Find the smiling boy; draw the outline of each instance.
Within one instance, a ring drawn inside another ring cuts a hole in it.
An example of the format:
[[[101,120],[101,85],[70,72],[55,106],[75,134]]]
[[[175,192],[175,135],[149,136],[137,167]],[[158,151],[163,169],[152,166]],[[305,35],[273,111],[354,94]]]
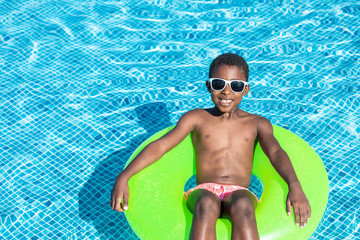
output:
[[[197,186],[186,193],[187,206],[193,214],[193,221],[190,235],[190,239],[216,239],[215,227],[217,218],[221,217],[228,218],[232,224],[232,239],[259,239],[256,223],[255,214],[257,199],[255,195],[248,190],[253,164],[253,156],[255,143],[257,140],[275,169],[288,185],[289,191],[286,202],[286,210],[290,216],[292,206],[294,210],[296,224],[302,227],[306,225],[311,213],[310,205],[301,187],[289,158],[274,137],[272,125],[266,118],[243,111],[239,107],[243,97],[249,92],[248,75],[249,71],[248,66],[243,58],[235,54],[226,53],[221,55],[214,59],[210,66],[209,81],[205,82],[215,107],[207,109],[194,109],[184,114],[173,129],[161,138],[151,143],[145,148],[137,156],[116,179],[112,193],[111,206],[113,210],[122,211],[127,210],[129,190],[128,183],[129,178],[151,164],[177,145],[190,133],[195,151],[196,157],[196,176]]]

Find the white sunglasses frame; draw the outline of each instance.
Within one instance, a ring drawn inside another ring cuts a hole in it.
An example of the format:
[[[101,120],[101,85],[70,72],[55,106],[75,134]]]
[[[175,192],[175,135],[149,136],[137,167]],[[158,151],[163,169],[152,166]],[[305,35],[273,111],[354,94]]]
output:
[[[213,91],[221,91],[225,89],[227,84],[228,86],[229,84],[229,88],[230,88],[232,92],[237,93],[241,93],[245,91],[246,87],[250,85],[249,83],[243,80],[227,80],[220,78],[211,78],[209,79],[210,83],[210,86]],[[219,79],[225,81],[225,84],[223,88],[219,90],[217,90],[213,89],[212,85],[212,81],[216,79]],[[233,82],[234,81],[239,81],[244,83],[244,87],[242,91],[240,92],[234,91],[231,86],[231,82]]]

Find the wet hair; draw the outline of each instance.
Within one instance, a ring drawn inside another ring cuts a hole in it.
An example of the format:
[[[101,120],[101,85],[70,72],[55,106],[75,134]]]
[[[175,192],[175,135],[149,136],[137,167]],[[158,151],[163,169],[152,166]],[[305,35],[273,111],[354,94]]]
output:
[[[230,53],[226,53],[221,55],[220,55],[213,60],[210,66],[209,73],[209,78],[211,78],[221,65],[235,66],[239,68],[239,69],[243,71],[246,79],[244,80],[248,81],[249,71],[249,69],[245,59],[240,56],[236,54]]]

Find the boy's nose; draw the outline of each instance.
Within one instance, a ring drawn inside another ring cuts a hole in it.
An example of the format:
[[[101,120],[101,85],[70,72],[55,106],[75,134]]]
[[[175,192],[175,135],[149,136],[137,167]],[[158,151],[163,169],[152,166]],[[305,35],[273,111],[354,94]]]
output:
[[[226,85],[224,89],[223,88],[223,93],[226,94],[230,94],[232,90],[231,90],[229,85],[227,82]]]

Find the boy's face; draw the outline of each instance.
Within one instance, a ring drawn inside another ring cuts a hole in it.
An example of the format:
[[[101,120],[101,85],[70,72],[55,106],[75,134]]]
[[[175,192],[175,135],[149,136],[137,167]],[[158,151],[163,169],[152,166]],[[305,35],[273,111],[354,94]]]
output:
[[[247,94],[249,90],[248,84],[245,89],[242,93],[233,92],[230,88],[229,84],[226,84],[226,86],[223,90],[217,91],[212,90],[209,81],[206,82],[208,91],[211,93],[211,98],[215,105],[221,112],[226,113],[230,113],[237,110],[243,96]],[[217,71],[213,74],[212,78],[220,78],[226,80],[241,80],[245,81],[246,79],[243,71],[236,66],[220,65]]]

